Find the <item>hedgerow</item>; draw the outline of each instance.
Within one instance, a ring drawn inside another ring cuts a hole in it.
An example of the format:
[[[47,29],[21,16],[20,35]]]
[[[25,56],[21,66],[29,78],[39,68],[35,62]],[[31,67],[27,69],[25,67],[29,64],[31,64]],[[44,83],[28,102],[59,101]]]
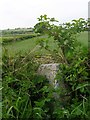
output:
[[[38,18],[39,22],[38,27],[39,25],[39,31],[42,31],[42,33],[54,38],[58,45],[59,46],[52,51],[49,49],[48,40],[46,41],[42,39],[38,42],[41,47],[53,53],[53,57],[57,58],[58,56],[58,63],[60,63],[61,62],[59,70],[56,76],[56,78],[58,82],[58,85],[62,80],[67,87],[67,92],[66,94],[62,94],[63,92],[60,87],[60,86],[56,89],[50,87],[49,82],[46,78],[41,76],[37,74],[37,70],[39,65],[35,62],[34,55],[32,55],[28,53],[24,55],[18,55],[13,58],[11,55],[10,57],[7,51],[3,52],[2,61],[3,61],[2,68],[3,90],[2,88],[3,94],[3,118],[14,118],[17,120],[23,119],[42,120],[61,120],[65,119],[70,120],[74,119],[85,120],[89,120],[90,107],[89,100],[90,102],[90,97],[89,86],[90,88],[89,79],[90,66],[89,64],[88,53],[87,49],[82,46],[78,41],[77,43],[76,35],[84,30],[85,24],[86,26],[86,21],[82,19],[76,20],[74,20],[70,23],[63,24],[58,26],[53,24],[53,22],[57,22],[58,21],[53,18],[49,18],[45,15]],[[55,92],[59,95],[59,97],[57,100],[53,95],[54,91]],[[38,32],[38,28],[36,24],[35,30],[36,28],[36,32]],[[43,23],[45,29],[42,29]],[[62,99],[62,105],[60,100],[59,99],[59,98]]]

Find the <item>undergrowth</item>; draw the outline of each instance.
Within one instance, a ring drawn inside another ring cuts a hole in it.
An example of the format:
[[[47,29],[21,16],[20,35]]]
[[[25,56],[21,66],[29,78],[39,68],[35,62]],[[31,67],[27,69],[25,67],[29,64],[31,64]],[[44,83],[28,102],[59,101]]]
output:
[[[49,82],[46,78],[41,76],[37,74],[37,71],[39,64],[35,63],[34,56],[27,53],[24,55],[21,54],[14,57],[14,59],[11,55],[10,57],[7,51],[4,52],[2,58],[2,78],[3,82],[2,83],[3,87],[2,91],[3,93],[2,97],[3,101],[3,116],[1,117],[9,119],[12,118],[16,120],[24,119],[41,120],[89,120],[90,118],[90,114],[89,116],[90,110],[90,90],[89,92],[90,85],[89,81],[90,75],[89,77],[90,68],[88,55],[88,51],[79,44],[76,39],[76,34],[82,32],[80,31],[84,31],[84,27],[86,23],[83,19],[80,18],[79,20],[73,20],[72,23],[67,23],[61,26],[57,26],[53,24],[51,26],[50,22],[52,22],[57,21],[53,18],[48,18],[47,15],[43,15],[45,16],[40,16],[40,18],[38,18],[40,23],[35,26],[36,31],[44,33],[47,33],[49,36],[54,38],[58,45],[58,46],[57,50],[56,48],[52,51],[53,55],[57,60],[58,57],[58,62],[62,61],[58,73],[56,77],[58,84],[58,88],[56,89],[50,87]],[[46,41],[42,39],[38,42],[41,46],[41,48],[45,48],[46,50],[50,51],[48,43],[48,40]],[[64,83],[65,87],[61,90],[60,82],[62,81]],[[54,96],[55,94],[59,96],[58,97],[57,100]],[[60,48],[61,52],[58,52]],[[66,92],[64,92],[64,89],[66,89]]]
[[[3,84],[2,83],[3,88],[2,93],[3,91],[3,97],[2,95],[3,103],[3,116],[1,117],[11,119],[9,118],[14,118],[17,120],[19,120],[23,118],[27,119],[38,120],[50,117],[50,116],[49,112],[51,108],[50,106],[53,100],[53,97],[51,97],[52,92],[49,91],[51,91],[49,87],[48,80],[45,78],[41,76],[37,75],[37,71],[38,65],[35,63],[34,62],[33,57],[28,56],[27,58],[21,55],[16,56],[16,58],[13,58],[8,55],[7,51],[5,51],[2,58],[3,58],[3,64],[2,68],[3,70],[2,74]]]

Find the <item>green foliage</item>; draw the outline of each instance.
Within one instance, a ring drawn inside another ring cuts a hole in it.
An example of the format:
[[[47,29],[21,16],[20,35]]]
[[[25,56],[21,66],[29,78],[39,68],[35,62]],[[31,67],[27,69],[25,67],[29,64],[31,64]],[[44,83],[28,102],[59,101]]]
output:
[[[72,118],[74,116],[78,116],[83,119],[89,119],[89,113],[87,112],[90,112],[89,105],[89,99],[90,93],[89,89],[90,85],[89,80],[89,71],[88,71],[90,68],[88,66],[88,61],[87,52],[86,52],[82,49],[78,51],[77,50],[75,51],[74,52],[72,56],[73,59],[69,61],[72,61],[71,63],[69,62],[69,65],[62,65],[61,71],[62,70],[62,75],[60,75],[61,73],[58,75],[62,76],[62,78],[66,83],[67,84],[68,84],[70,91],[70,93],[67,93],[70,95],[71,99],[71,103],[73,107],[71,107],[71,114]]]
[[[12,42],[24,40],[35,37],[39,36],[41,34],[37,34],[33,33],[34,34],[28,34],[14,35],[13,34],[10,36],[6,36],[2,37],[2,44],[6,44]]]
[[[41,14],[40,18],[38,18],[39,23],[37,23],[34,27],[35,32],[37,33],[41,33],[42,34],[46,33],[46,32],[51,30],[51,27],[50,22],[58,22],[58,21],[54,19],[56,18],[48,18],[47,15],[43,15],[43,17]]]
[[[23,56],[24,55],[19,55],[14,58],[10,56],[9,55],[6,50],[2,57],[3,61],[2,67],[3,69],[2,73],[3,85],[3,118],[14,118],[18,120],[24,118],[24,119],[41,120],[61,120],[66,119],[70,120],[74,119],[85,120],[89,120],[90,106],[89,102],[90,98],[90,94],[89,89],[90,88],[89,79],[90,66],[88,64],[88,54],[87,49],[82,46],[78,41],[77,43],[77,34],[85,30],[85,26],[87,23],[84,19],[80,18],[79,20],[74,20],[73,19],[71,23],[67,23],[58,26],[53,24],[55,22],[59,22],[53,18],[48,18],[47,15],[41,15],[38,19],[39,21],[34,28],[35,28],[36,32],[38,32],[49,35],[47,36],[54,39],[56,45],[54,49],[50,49],[49,41],[48,37],[46,40],[42,38],[38,39],[37,44],[39,43],[41,47],[53,53],[53,57],[58,58],[58,62],[61,63],[60,66],[59,71],[56,77],[56,80],[57,78],[59,85],[61,81],[62,81],[67,89],[67,92],[65,91],[60,87],[57,88],[59,89],[54,89],[49,86],[49,84],[48,80],[44,77],[37,75],[37,72],[38,64],[35,63],[34,56],[28,53]],[[53,93],[59,94],[60,98],[56,99],[55,99]],[[62,99],[62,105],[60,100],[60,99]]]
[[[49,84],[47,79],[41,76],[37,75],[37,71],[38,65],[35,63],[34,62],[33,57],[28,56],[28,53],[26,56],[28,57],[21,56],[23,55],[16,56],[16,58],[13,58],[8,55],[7,51],[6,50],[2,57],[3,59],[3,67],[2,65],[3,71],[2,75],[3,83],[3,91],[2,89],[3,95],[2,97],[3,101],[3,118],[9,118],[7,119],[14,118],[18,120],[22,118],[28,118],[33,120],[38,119],[40,119],[39,120],[47,117],[49,109],[48,107],[52,99],[52,97],[50,97],[52,93],[49,87]]]
[[[58,21],[54,19],[56,18],[48,18],[47,15],[43,15],[43,16],[41,15],[39,19],[38,17],[39,23],[36,24],[34,28],[35,28],[35,30],[39,32],[40,31],[43,33],[48,34],[50,38],[51,36],[53,37],[56,42],[57,40],[58,45],[61,49],[64,56],[66,55],[67,51],[71,50],[72,52],[75,48],[75,44],[77,43],[76,38],[77,33],[81,33],[80,32],[85,30],[84,27],[85,29],[85,25],[87,25],[87,22],[82,18],[81,18],[78,20],[72,20],[71,23],[66,23],[61,25],[61,24],[58,26],[53,24],[54,22],[58,22]],[[45,26],[45,28],[44,30],[42,26]],[[39,30],[39,31],[37,30],[38,28]]]
[[[69,96],[69,103],[64,106],[64,108],[60,108],[57,106],[54,110],[53,115],[54,119],[66,118],[67,119],[79,119],[83,120],[85,119],[89,119],[89,111],[90,113],[89,104],[89,94],[90,96],[89,88],[90,86],[89,81],[89,77],[88,73],[90,69],[90,67],[88,67],[88,54],[86,48],[85,48],[77,41],[77,37],[76,37],[78,33],[85,31],[86,27],[88,23],[82,18],[81,18],[78,20],[72,20],[71,23],[66,23],[58,26],[53,24],[51,24],[50,18],[47,18],[46,20],[45,16],[40,16],[39,23],[43,25],[44,23],[48,22],[49,29],[46,30],[48,31],[44,31],[44,29],[41,29],[46,33],[44,34],[48,34],[50,38],[52,36],[54,39],[58,44],[58,48],[61,48],[61,53],[57,52],[60,50],[58,49],[56,49],[52,52],[56,54],[55,58],[57,56],[59,56],[60,60],[59,62],[60,62],[62,57],[64,62],[64,63],[60,65],[60,71],[57,76],[58,82],[63,81],[68,87],[68,93],[66,93],[66,96]],[[48,47],[46,48],[49,50],[50,50]],[[53,18],[53,22],[55,22],[54,20]],[[58,94],[60,92],[59,90]],[[44,45],[44,40],[43,43]],[[59,102],[58,104],[60,104]]]
[[[33,33],[33,28],[16,28],[14,29],[8,29],[2,30],[3,37],[4,36],[19,35],[18,34],[20,35],[21,34],[26,34],[30,33],[28,34]]]

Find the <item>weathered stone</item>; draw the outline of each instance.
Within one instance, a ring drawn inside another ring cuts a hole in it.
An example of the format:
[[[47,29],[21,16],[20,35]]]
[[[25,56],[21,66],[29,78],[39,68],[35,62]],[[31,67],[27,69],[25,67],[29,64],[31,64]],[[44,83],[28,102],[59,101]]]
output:
[[[59,69],[60,64],[56,63],[52,64],[41,64],[38,69],[38,74],[46,77],[49,81],[50,85],[54,88],[56,92],[53,93],[53,95],[57,102],[58,101],[60,104],[61,105],[67,102],[67,98],[68,99],[65,95],[67,93],[67,89],[64,83],[65,82],[61,80],[57,80],[56,77],[57,73]],[[59,92],[56,91],[60,90],[59,91]]]
[[[57,80],[55,79],[57,72],[59,69],[59,64],[57,63],[53,63],[55,64],[41,64],[38,70],[38,74],[41,75],[45,76],[49,81],[51,86],[55,87],[55,89],[58,85]]]

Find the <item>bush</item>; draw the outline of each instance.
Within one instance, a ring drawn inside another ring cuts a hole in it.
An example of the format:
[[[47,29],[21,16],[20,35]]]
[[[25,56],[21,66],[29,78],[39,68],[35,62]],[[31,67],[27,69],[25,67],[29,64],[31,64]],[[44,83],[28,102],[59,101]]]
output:
[[[89,77],[90,67],[88,63],[88,53],[87,48],[82,47],[78,41],[77,40],[76,35],[81,32],[85,31],[85,26],[87,25],[87,21],[86,21],[82,18],[81,18],[77,20],[72,20],[71,23],[66,23],[58,26],[51,23],[51,18],[48,18],[45,14],[44,16],[40,16],[38,25],[37,23],[36,26],[36,31],[37,29],[37,25],[42,26],[47,22],[48,24],[49,25],[45,27],[48,29],[42,29],[44,33],[48,34],[49,37],[53,37],[54,39],[58,44],[58,48],[53,51],[56,55],[55,57],[59,56],[60,60],[61,60],[62,57],[63,62],[64,63],[60,65],[60,71],[57,76],[58,82],[62,80],[68,87],[68,91],[69,91],[66,95],[66,96],[70,96],[70,98],[67,105],[66,103],[64,107],[64,109],[60,108],[60,103],[58,103],[59,105],[54,109],[53,114],[54,119],[61,119],[63,118],[68,119],[72,119],[89,120],[90,104],[89,106],[90,95],[89,88],[90,86],[89,81]],[[41,45],[41,46],[50,51],[50,49],[48,48],[48,44],[46,48],[45,47]],[[60,92],[60,88],[58,91],[58,95]],[[55,22],[55,19],[53,19],[53,22]],[[60,47],[60,53],[58,52],[59,50]],[[62,61],[61,61],[58,62],[62,63]],[[49,26],[50,30],[48,28]],[[44,40],[43,43],[44,45]],[[65,98],[65,95],[64,96]]]
[[[20,55],[15,58],[10,57],[7,52],[4,52],[3,57],[3,67],[2,65],[3,71],[2,75],[3,83],[3,97],[2,95],[3,101],[3,118],[9,118],[7,119],[14,118],[18,120],[19,120],[22,118],[28,118],[33,120],[40,119],[38,120],[50,117],[51,112],[50,114],[49,110],[53,108],[49,106],[51,106],[51,102],[53,99],[51,96],[52,93],[49,87],[49,84],[47,79],[41,76],[37,75],[37,71],[38,65],[35,63],[34,62],[33,57],[28,56],[26,59],[25,56]]]
[[[48,26],[45,24],[45,28],[49,27],[50,29],[43,29],[45,33],[54,38],[58,45],[58,48],[55,48],[54,52],[56,56],[55,57],[59,56],[60,60],[62,59],[63,62],[60,66],[59,71],[56,78],[58,82],[62,81],[67,85],[68,91],[67,93],[61,96],[60,95],[60,87],[56,90],[52,88],[49,87],[49,83],[47,79],[41,76],[37,75],[37,70],[38,66],[34,61],[34,56],[29,56],[28,52],[25,56],[20,55],[13,58],[8,55],[7,52],[4,53],[2,59],[3,57],[3,72],[2,76],[3,80],[3,118],[14,118],[18,120],[22,118],[26,119],[27,118],[34,120],[64,120],[62,119],[75,120],[77,119],[82,120],[89,120],[90,106],[89,102],[90,98],[90,94],[89,87],[90,87],[89,80],[90,65],[88,63],[88,53],[86,49],[84,48],[77,42],[76,37],[77,33],[83,31],[83,27],[85,26],[86,22],[82,19],[77,20],[73,20],[72,23],[67,23],[63,25],[59,26],[49,24],[49,23],[53,21],[54,23],[55,19],[53,18],[49,18],[48,19],[46,15],[39,17],[39,21],[42,26],[44,22],[45,23],[48,21]],[[62,101],[63,103],[65,96],[69,97],[68,102],[67,99],[65,104],[61,105],[59,99],[56,100],[53,96],[53,92],[57,92],[57,94],[61,97],[63,97]],[[44,41],[40,41],[41,46],[50,51],[49,47],[48,47],[48,42],[42,40]],[[59,48],[61,48],[60,54],[59,52]],[[47,44],[43,44],[46,42]]]
[[[64,107],[64,111],[66,111],[66,114],[67,118],[72,119],[76,119],[85,120],[89,120],[90,104],[89,106],[90,95],[89,86],[90,88],[89,77],[89,72],[88,70],[90,69],[87,64],[88,64],[87,52],[86,54],[84,50],[83,52],[83,48],[81,51],[76,51],[78,50],[74,51],[74,53],[69,57],[73,59],[70,60],[68,56],[69,61],[69,65],[65,64],[60,65],[60,71],[57,76],[57,79],[60,80],[64,81],[65,84],[68,85],[69,92],[65,95],[67,96],[71,99],[69,99],[69,104],[68,104]],[[60,114],[61,113],[57,113],[56,115]]]
[[[13,34],[10,38],[10,36],[5,37],[4,35],[2,38],[2,43],[5,44],[16,41],[26,40],[27,39],[35,37],[40,36],[40,34],[20,34],[22,35],[17,35],[13,36]]]

